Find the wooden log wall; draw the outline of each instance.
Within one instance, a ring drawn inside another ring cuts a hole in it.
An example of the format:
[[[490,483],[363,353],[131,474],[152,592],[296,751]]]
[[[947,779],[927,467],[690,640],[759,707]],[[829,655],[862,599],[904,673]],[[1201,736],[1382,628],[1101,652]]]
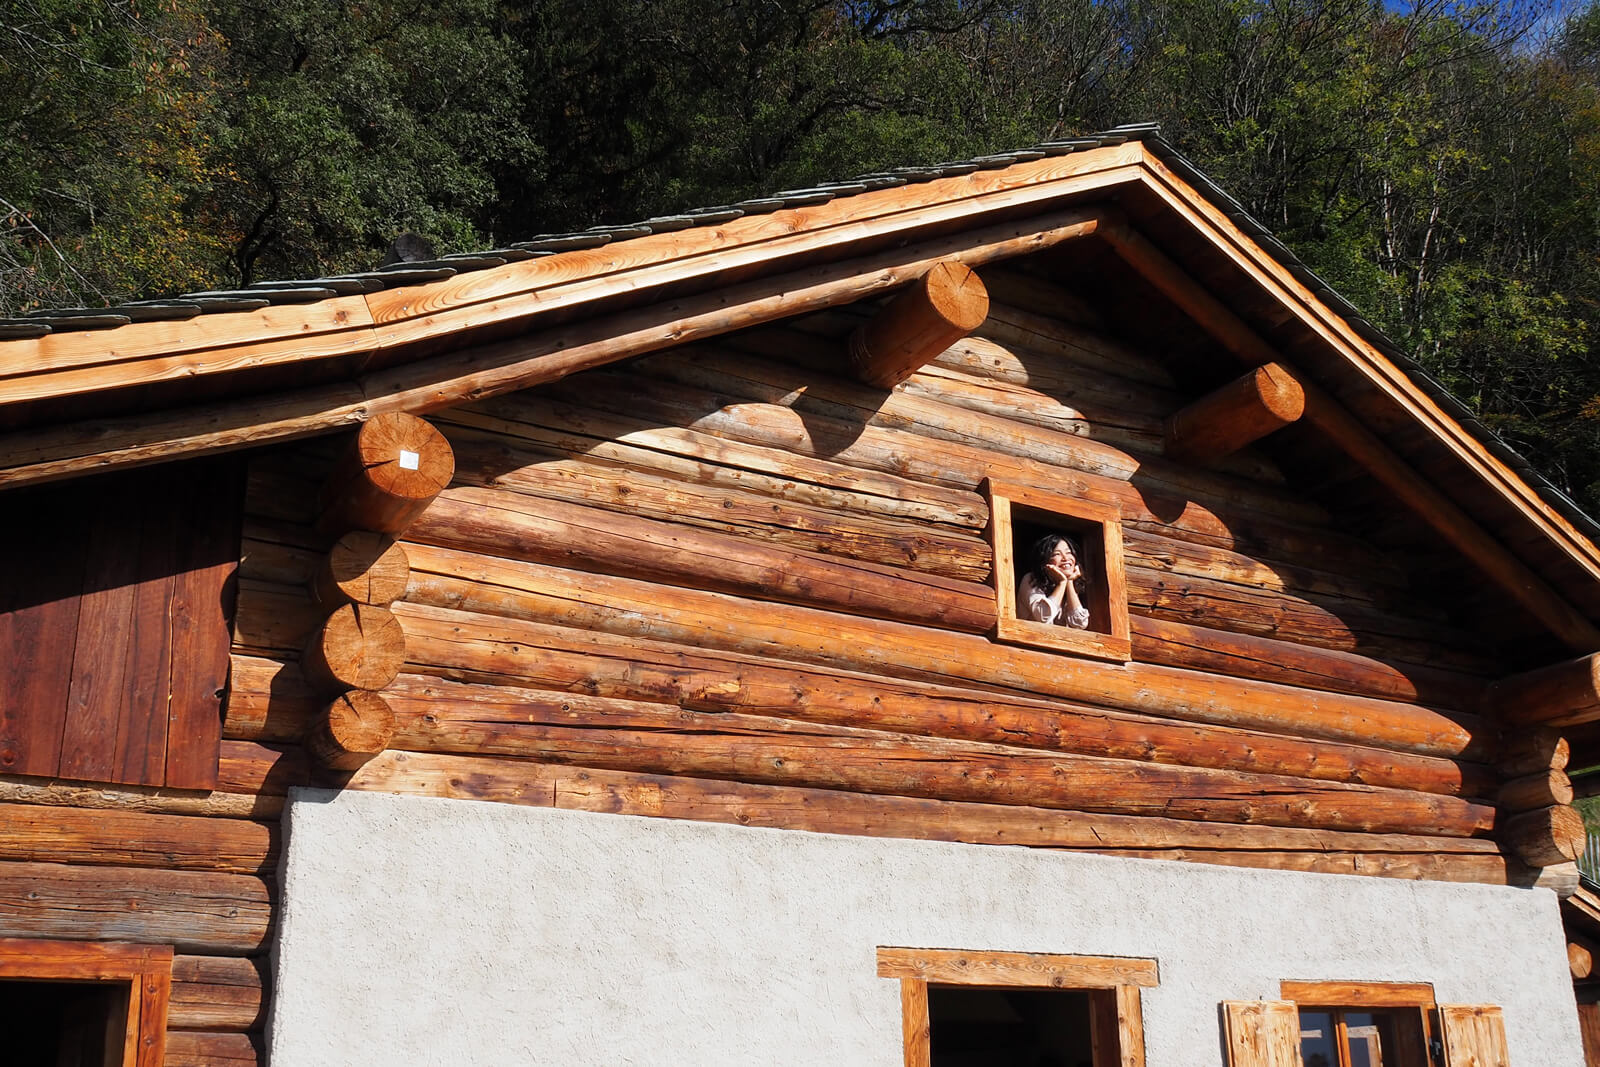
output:
[[[1025,273],[998,273],[988,321],[889,393],[851,378],[846,341],[872,309],[835,310],[430,415],[455,452],[455,479],[389,550],[340,548],[316,528],[318,490],[340,450],[324,441],[264,453],[250,470],[222,774],[239,793],[260,792],[259,809],[234,814],[272,828],[273,796],[309,778],[356,788],[823,831],[1007,844],[1286,869],[1491,882],[1529,879],[1496,839],[1499,795],[1535,811],[1552,779],[1547,753],[1507,754],[1478,710],[1486,680],[1504,673],[1491,648],[1451,625],[1449,607],[1413,595],[1405,571],[1288,482],[1263,452],[1247,448],[1199,466],[1163,456],[1165,420],[1192,401],[1153,355],[1128,349],[1064,293]],[[1112,665],[991,641],[996,612],[982,483],[988,477],[1116,505],[1123,515],[1134,662]],[[324,665],[304,673],[300,659],[330,611],[312,590],[392,588],[405,578],[405,597],[392,606],[407,662],[381,693],[387,750],[366,759],[374,718],[354,705],[337,724],[328,719]],[[246,1062],[255,1024],[218,1006],[233,1037],[209,1054]],[[195,984],[249,989],[244,969],[201,979]]]

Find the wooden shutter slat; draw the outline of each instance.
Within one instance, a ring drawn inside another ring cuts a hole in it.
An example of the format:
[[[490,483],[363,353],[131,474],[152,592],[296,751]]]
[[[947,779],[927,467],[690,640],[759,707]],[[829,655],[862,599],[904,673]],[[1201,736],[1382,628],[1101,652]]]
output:
[[[165,784],[172,788],[213,789],[217,782],[221,725],[221,695],[227,684],[231,635],[228,623],[233,611],[234,577],[238,559],[244,480],[238,460],[228,458],[193,468],[189,473],[188,527],[191,533],[179,556],[185,567],[175,577],[173,601],[173,656],[171,716],[167,744]]]
[[[1229,1067],[1300,1067],[1298,1009],[1293,1001],[1225,1001],[1223,1005],[1226,1030]]]
[[[61,488],[51,487],[17,494],[0,529],[0,773],[56,776],[59,766],[71,677],[68,669],[76,648],[82,588],[85,532],[78,508],[67,509]],[[64,669],[41,669],[41,664],[62,664]]]
[[[1490,1005],[1440,1005],[1438,1009],[1442,1036],[1445,1049],[1445,1067],[1509,1067],[1509,1057],[1505,1038],[1503,1014],[1499,1007]]]
[[[175,475],[159,470],[148,475],[145,499],[158,505],[144,508],[142,537],[138,555],[138,579],[132,607],[132,630],[126,678],[116,722],[116,781],[133,784],[162,784],[166,758],[172,666],[171,630],[172,626],[173,577],[180,518],[170,506],[162,506],[179,485]]]
[[[111,782],[116,776],[116,721],[122,704],[132,636],[141,523],[127,520],[142,511],[139,478],[116,478],[106,485],[92,513],[76,650],[74,657],[59,771],[62,777]]]

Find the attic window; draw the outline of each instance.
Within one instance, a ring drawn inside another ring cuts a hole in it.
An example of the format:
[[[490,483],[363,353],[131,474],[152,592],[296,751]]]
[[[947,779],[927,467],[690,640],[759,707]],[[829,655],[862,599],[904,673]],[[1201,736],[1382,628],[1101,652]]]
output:
[[[1116,661],[1127,661],[1131,655],[1120,516],[1117,507],[991,480],[985,482],[990,510],[990,530],[998,615],[994,636],[1001,641]],[[1062,565],[1073,570],[1073,580],[1064,583],[1060,577]],[[1054,561],[1034,556],[1055,545]]]

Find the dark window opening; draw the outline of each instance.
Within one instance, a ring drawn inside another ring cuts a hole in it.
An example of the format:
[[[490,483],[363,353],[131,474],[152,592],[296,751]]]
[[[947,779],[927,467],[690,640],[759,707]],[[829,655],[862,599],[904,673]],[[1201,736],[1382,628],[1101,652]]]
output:
[[[1021,989],[968,986],[929,986],[928,993],[932,1067],[1093,1067],[1090,991]]]
[[[128,983],[0,980],[0,1030],[5,1046],[4,1062],[11,1067],[119,1067],[124,1061],[129,992]]]

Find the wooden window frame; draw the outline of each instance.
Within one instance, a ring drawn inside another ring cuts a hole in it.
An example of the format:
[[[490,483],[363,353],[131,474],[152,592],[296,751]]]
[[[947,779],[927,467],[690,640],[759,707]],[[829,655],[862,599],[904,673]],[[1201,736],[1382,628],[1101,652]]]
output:
[[[128,1001],[121,1067],[161,1067],[165,1054],[165,1041],[174,951],[171,946],[0,938],[0,979],[43,982],[54,981],[127,985]]]
[[[1415,1011],[1423,1043],[1423,1063],[1431,1064],[1433,1045],[1437,1035],[1432,1016],[1437,1007],[1433,986],[1429,983],[1377,982],[1365,981],[1306,981],[1284,980],[1280,982],[1280,998],[1295,1003],[1297,1015],[1302,1010],[1328,1012],[1338,1030],[1334,1043],[1344,1056],[1348,1045],[1344,1015],[1348,1012],[1367,1012],[1375,1010],[1397,1012]]]
[[[928,990],[930,986],[974,986],[1013,989],[1039,989],[1089,993],[1094,1067],[1144,1067],[1144,1040],[1140,989],[1159,985],[1158,963],[1152,958],[1108,957],[1034,953],[890,947],[877,948],[878,977],[900,979],[905,1067],[930,1067],[931,1031]]]
[[[999,641],[1119,662],[1131,660],[1131,633],[1127,603],[1126,580],[1120,509],[1113,505],[1058,494],[989,478],[983,488],[990,510],[989,536],[994,560],[993,576],[997,603],[997,620],[993,636]],[[1085,540],[1085,553],[1103,573],[1107,630],[1091,629],[1080,630],[1018,618],[1016,600],[1017,576],[1014,546],[1013,510],[1018,507],[1062,517],[1065,530],[1092,528],[1095,532]]]

